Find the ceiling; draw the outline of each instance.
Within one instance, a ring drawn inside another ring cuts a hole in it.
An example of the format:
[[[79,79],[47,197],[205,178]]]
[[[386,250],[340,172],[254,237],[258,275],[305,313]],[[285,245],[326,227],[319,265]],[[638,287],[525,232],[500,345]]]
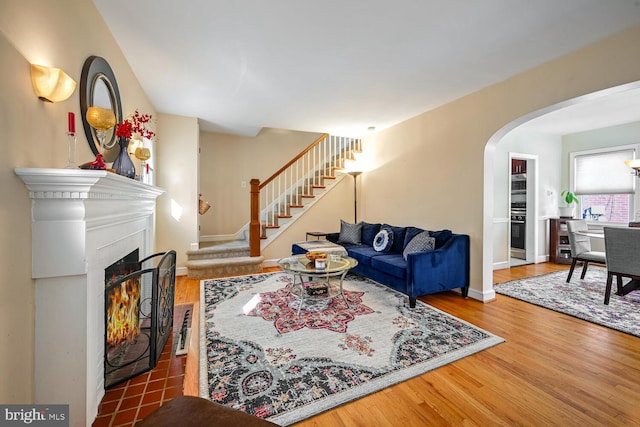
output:
[[[263,127],[329,133],[345,136],[364,136],[371,125],[381,130],[606,37],[640,24],[640,0],[368,0],[327,0],[312,2],[297,0],[93,0],[122,50],[149,99],[159,112],[198,118],[202,130],[255,136]],[[636,114],[630,121],[640,120],[640,108],[635,108]],[[635,94],[622,103],[638,102]],[[556,132],[571,133],[554,125]],[[600,108],[592,107],[589,114],[597,113]]]

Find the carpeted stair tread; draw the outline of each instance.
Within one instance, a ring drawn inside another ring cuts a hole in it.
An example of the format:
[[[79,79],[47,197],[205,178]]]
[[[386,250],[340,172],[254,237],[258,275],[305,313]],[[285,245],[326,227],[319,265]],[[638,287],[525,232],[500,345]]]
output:
[[[257,257],[245,256],[240,257],[216,258],[203,259],[199,259],[187,261],[187,267],[196,269],[201,268],[206,268],[209,266],[213,266],[229,264],[250,264],[261,263],[264,261],[264,257],[261,256]]]
[[[241,241],[243,242],[232,242],[214,245],[194,250],[187,251],[187,256],[189,260],[225,258],[249,256],[250,251],[248,242]]]
[[[248,256],[241,256],[241,257],[196,259],[187,261],[187,270],[189,278],[209,278],[224,277],[232,275],[238,275],[260,273],[262,270],[262,264],[264,260],[263,256],[254,257]]]

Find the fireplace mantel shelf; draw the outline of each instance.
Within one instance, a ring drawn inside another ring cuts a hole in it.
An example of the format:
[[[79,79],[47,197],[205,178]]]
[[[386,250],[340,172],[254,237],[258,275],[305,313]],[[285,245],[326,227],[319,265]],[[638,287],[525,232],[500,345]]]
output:
[[[165,191],[161,188],[145,184],[135,180],[102,170],[64,169],[36,168],[14,168],[15,173],[23,180],[29,191],[31,199],[88,199],[131,200],[143,198],[148,199],[155,199]]]

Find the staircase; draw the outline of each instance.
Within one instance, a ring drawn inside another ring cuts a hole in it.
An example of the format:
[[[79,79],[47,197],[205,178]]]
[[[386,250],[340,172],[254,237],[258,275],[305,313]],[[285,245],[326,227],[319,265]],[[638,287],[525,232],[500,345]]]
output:
[[[213,278],[233,275],[252,274],[261,272],[264,259],[259,253],[272,242],[294,222],[306,212],[346,175],[337,171],[348,169],[348,164],[361,149],[361,142],[357,139],[324,135],[317,140],[261,184],[255,179],[251,181],[252,205],[252,219],[236,233],[237,240],[194,250],[188,251],[187,269],[189,278]],[[251,224],[256,224],[253,232]],[[255,254],[251,257],[252,247]]]

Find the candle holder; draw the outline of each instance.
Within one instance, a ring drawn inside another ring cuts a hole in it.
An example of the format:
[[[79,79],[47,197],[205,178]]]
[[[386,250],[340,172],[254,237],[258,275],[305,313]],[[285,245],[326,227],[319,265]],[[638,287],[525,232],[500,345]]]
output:
[[[68,150],[68,162],[65,168],[68,169],[77,169],[78,167],[76,164],[76,151],[77,137],[75,132],[67,132]]]
[[[91,164],[95,164],[95,168],[107,169],[104,165],[103,157],[105,153],[105,142],[107,130],[113,128],[116,122],[115,116],[112,110],[96,107],[90,107],[87,109],[86,116],[87,122],[95,129],[96,135],[100,143],[100,152],[96,157],[96,161]]]
[[[146,161],[150,158],[151,154],[150,150],[143,146],[139,147],[135,150],[135,157],[141,161],[140,167],[140,171],[139,180],[144,183],[148,183],[148,178],[149,166]]]

